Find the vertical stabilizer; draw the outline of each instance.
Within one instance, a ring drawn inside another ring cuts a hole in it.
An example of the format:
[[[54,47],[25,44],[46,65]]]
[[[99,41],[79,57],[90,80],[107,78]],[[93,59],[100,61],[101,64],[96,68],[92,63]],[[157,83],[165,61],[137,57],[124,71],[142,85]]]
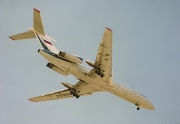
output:
[[[30,28],[30,30],[25,32],[10,36],[9,38],[11,38],[13,40],[20,40],[33,38],[37,38],[42,48],[42,49],[47,50],[48,50],[54,53],[58,53],[59,52],[56,47],[55,47],[51,41],[51,40],[54,41],[55,41],[54,39],[45,34],[45,32],[43,24],[41,15],[40,11],[34,8],[33,13],[33,28]]]
[[[33,22],[33,29],[40,33],[40,34],[45,36],[45,32],[43,24],[41,15],[39,10],[38,10],[34,8]]]

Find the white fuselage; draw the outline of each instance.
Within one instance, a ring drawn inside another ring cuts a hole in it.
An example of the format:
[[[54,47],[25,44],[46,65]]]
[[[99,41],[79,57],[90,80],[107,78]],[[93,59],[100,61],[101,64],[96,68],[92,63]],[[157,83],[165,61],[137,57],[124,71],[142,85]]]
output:
[[[57,58],[45,52],[40,50],[39,53],[44,57],[50,62],[52,63],[61,69],[74,76],[78,79],[86,82],[89,83],[93,84],[93,86],[104,91],[107,91],[130,102],[138,106],[148,109],[153,110],[154,108],[153,104],[144,96],[137,92],[131,89],[126,87],[121,84],[117,83],[114,81],[110,84],[104,80],[99,76],[97,74],[91,75],[93,76],[88,76],[87,74],[90,70],[79,64],[68,62]]]

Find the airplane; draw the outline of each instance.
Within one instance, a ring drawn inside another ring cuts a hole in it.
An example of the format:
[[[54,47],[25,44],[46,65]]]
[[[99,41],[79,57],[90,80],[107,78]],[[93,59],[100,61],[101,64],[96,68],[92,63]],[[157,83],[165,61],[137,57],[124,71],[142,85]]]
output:
[[[144,108],[150,110],[154,110],[155,108],[153,104],[143,95],[117,82],[112,79],[112,30],[106,27],[103,36],[102,40],[99,45],[98,50],[95,61],[91,61],[87,60],[85,62],[93,69],[89,69],[82,65],[83,59],[78,56],[64,51],[60,51],[53,45],[52,41],[56,41],[48,35],[46,35],[42,20],[41,13],[40,11],[34,8],[33,11],[33,27],[28,31],[11,36],[8,37],[14,40],[21,40],[33,38],[37,38],[38,42],[40,43],[41,49],[38,50],[38,53],[42,55],[46,59],[48,60],[47,67],[62,75],[67,76],[70,74],[77,78],[78,82],[74,85],[66,82],[61,83],[67,88],[62,90],[34,97],[27,99],[33,102],[38,102],[52,100],[62,99],[67,98],[71,98],[73,97],[78,98],[81,96],[86,96],[91,95],[96,92],[108,92],[113,94],[133,104],[137,107],[137,110],[140,110],[140,108]]]

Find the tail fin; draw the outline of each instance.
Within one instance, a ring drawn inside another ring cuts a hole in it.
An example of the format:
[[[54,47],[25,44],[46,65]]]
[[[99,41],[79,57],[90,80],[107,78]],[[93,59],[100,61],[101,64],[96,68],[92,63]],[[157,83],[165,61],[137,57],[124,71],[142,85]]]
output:
[[[35,32],[36,33],[46,36],[45,33],[44,27],[43,24],[41,15],[39,10],[38,10],[34,8],[33,19],[33,28],[30,29],[30,31],[28,31],[18,34],[8,37],[11,38],[13,40],[21,40],[25,39],[36,38]]]
[[[34,8],[33,19],[33,28],[30,28],[30,30],[25,32],[10,36],[9,38],[11,38],[13,40],[20,40],[33,38],[37,38],[39,42],[43,49],[49,50],[55,53],[58,53],[58,51],[55,46],[54,46],[50,40],[55,41],[54,39],[45,34],[45,32],[43,24],[41,15],[40,11]]]
[[[33,29],[40,33],[42,35],[46,36],[45,33],[44,27],[43,24],[41,15],[39,10],[38,10],[34,8],[34,12],[33,21]]]

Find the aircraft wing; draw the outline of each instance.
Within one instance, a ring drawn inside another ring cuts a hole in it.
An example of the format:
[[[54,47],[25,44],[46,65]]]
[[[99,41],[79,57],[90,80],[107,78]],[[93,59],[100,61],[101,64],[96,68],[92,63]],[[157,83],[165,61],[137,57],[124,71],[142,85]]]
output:
[[[106,28],[104,32],[104,34],[102,40],[99,45],[97,55],[96,54],[95,66],[99,67],[104,73],[105,75],[103,79],[106,80],[108,80],[111,76],[112,78],[112,30],[108,28]]]
[[[39,96],[28,99],[29,100],[33,102],[38,102],[52,100],[60,99],[69,98],[73,97],[74,96],[70,93],[69,89],[65,89],[63,90],[62,90],[54,92]],[[98,88],[91,86],[93,85],[86,82],[80,81],[74,85],[74,87],[77,91],[80,96],[91,95],[92,95],[93,91],[94,92],[102,91],[103,90],[97,89]]]

